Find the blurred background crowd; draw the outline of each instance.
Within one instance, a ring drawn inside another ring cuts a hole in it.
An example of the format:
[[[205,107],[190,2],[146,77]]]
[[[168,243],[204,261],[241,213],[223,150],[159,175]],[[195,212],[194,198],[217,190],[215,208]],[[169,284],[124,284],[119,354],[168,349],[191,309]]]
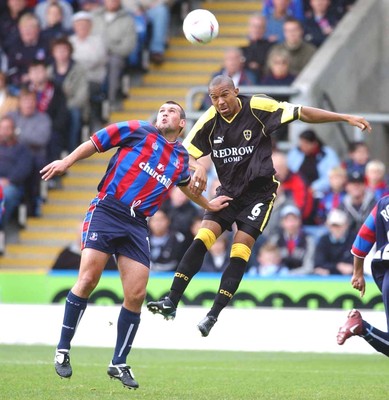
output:
[[[165,61],[165,52],[169,45],[169,37],[189,10],[197,7],[192,0],[0,0],[0,205],[1,213],[0,232],[16,218],[21,204],[25,205],[29,216],[40,217],[47,190],[60,187],[60,180],[52,181],[47,189],[40,181],[39,171],[43,165],[71,151],[85,138],[108,122],[110,111],[119,109],[129,89],[123,84],[125,76],[147,75],[149,64],[162,65]],[[246,273],[253,275],[348,275],[352,273],[351,243],[356,232],[378,199],[389,192],[387,173],[384,163],[372,157],[366,142],[350,142],[347,155],[342,157],[313,130],[302,131],[297,143],[286,150],[277,146],[279,140],[287,141],[287,130],[279,131],[274,136],[273,162],[280,185],[272,216],[263,234],[257,241]],[[263,0],[262,11],[251,15],[247,23],[247,46],[226,48],[220,67],[210,78],[217,74],[229,74],[237,87],[264,85],[289,86],[355,2],[350,0]],[[175,188],[165,206],[150,219],[150,238],[152,271],[174,271],[198,229],[203,212]],[[226,232],[218,240],[207,255],[202,268],[203,272],[222,272],[227,265],[231,243],[231,232]],[[79,243],[71,243],[59,256],[53,265],[54,269],[78,269]],[[210,172],[206,196],[213,197],[219,182],[209,158],[203,161]],[[199,108],[203,110],[211,104],[205,95]],[[114,260],[106,268],[116,268]],[[289,99],[277,97],[281,101]]]

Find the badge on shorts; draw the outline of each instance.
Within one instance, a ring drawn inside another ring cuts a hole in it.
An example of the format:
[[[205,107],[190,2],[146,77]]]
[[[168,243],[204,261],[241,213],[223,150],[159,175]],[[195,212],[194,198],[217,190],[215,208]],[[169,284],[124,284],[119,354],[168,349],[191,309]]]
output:
[[[244,130],[243,133],[244,137],[248,142],[251,139],[252,135],[252,131],[250,130]]]
[[[89,237],[89,240],[93,241],[97,241],[98,235],[96,232],[92,232]]]

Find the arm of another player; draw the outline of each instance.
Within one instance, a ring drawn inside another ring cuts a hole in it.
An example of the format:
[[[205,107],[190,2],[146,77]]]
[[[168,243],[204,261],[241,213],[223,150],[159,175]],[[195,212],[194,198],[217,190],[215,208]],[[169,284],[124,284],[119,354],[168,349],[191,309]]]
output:
[[[66,172],[67,169],[71,167],[74,163],[78,161],[89,157],[97,151],[94,145],[90,139],[80,145],[71,153],[62,160],[56,160],[47,165],[40,170],[40,172],[42,175],[42,179],[46,181],[50,179],[55,176],[62,175]]]
[[[360,291],[360,297],[363,297],[365,293],[365,289],[364,268],[364,258],[362,258],[354,256],[354,262],[353,260],[354,267],[353,276],[352,274],[351,283],[353,287],[353,288]]]
[[[194,157],[190,155],[189,162],[189,166],[190,170],[194,171],[192,178],[189,184],[189,188],[192,194],[196,196],[200,196],[203,191],[206,190],[207,182],[207,172],[205,167],[197,161]]]
[[[348,122],[351,126],[355,126],[359,128],[363,131],[367,130],[370,133],[372,129],[370,124],[364,117],[338,113],[325,110],[317,108],[302,106],[300,114],[300,120],[307,123],[316,123],[339,122]]]
[[[218,211],[228,206],[229,205],[228,201],[233,199],[223,195],[215,198],[210,201],[207,200],[204,196],[200,195],[196,195],[192,193],[188,185],[186,186],[179,186],[182,192],[190,199],[203,208],[210,211]]]

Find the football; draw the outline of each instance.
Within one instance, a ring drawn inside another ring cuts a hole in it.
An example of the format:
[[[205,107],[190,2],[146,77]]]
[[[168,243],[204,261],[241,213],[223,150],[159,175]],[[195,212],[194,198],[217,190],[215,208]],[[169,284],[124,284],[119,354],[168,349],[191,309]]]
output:
[[[187,14],[183,22],[183,31],[186,38],[190,43],[198,45],[206,44],[210,42],[217,37],[219,30],[219,25],[217,20],[213,13],[207,10],[203,9],[196,9]]]

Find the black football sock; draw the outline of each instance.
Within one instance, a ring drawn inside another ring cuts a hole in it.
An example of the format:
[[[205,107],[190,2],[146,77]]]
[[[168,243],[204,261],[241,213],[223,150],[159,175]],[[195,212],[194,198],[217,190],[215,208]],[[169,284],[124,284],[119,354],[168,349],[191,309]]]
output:
[[[204,257],[207,251],[206,247],[202,240],[195,239],[187,250],[179,264],[175,274],[168,298],[169,297],[176,307],[177,305],[187,287],[193,277],[200,269],[202,265]]]
[[[214,303],[211,309],[207,315],[212,316],[217,319],[223,308],[225,308],[237,290],[241,281],[246,268],[247,262],[241,258],[237,257],[232,257],[228,266],[223,273],[220,284],[218,292],[215,298]]]
[[[71,346],[71,341],[76,331],[78,325],[85,311],[87,304],[88,299],[79,297],[75,295],[70,291],[69,292],[66,299],[65,308],[62,327],[60,340],[58,344],[57,349],[65,349],[69,350]]]
[[[112,364],[116,365],[119,364],[125,364],[128,355],[131,349],[133,341],[137,332],[140,321],[140,313],[136,313],[131,311],[127,309],[122,306],[119,316],[118,320],[117,331],[117,338]]]

